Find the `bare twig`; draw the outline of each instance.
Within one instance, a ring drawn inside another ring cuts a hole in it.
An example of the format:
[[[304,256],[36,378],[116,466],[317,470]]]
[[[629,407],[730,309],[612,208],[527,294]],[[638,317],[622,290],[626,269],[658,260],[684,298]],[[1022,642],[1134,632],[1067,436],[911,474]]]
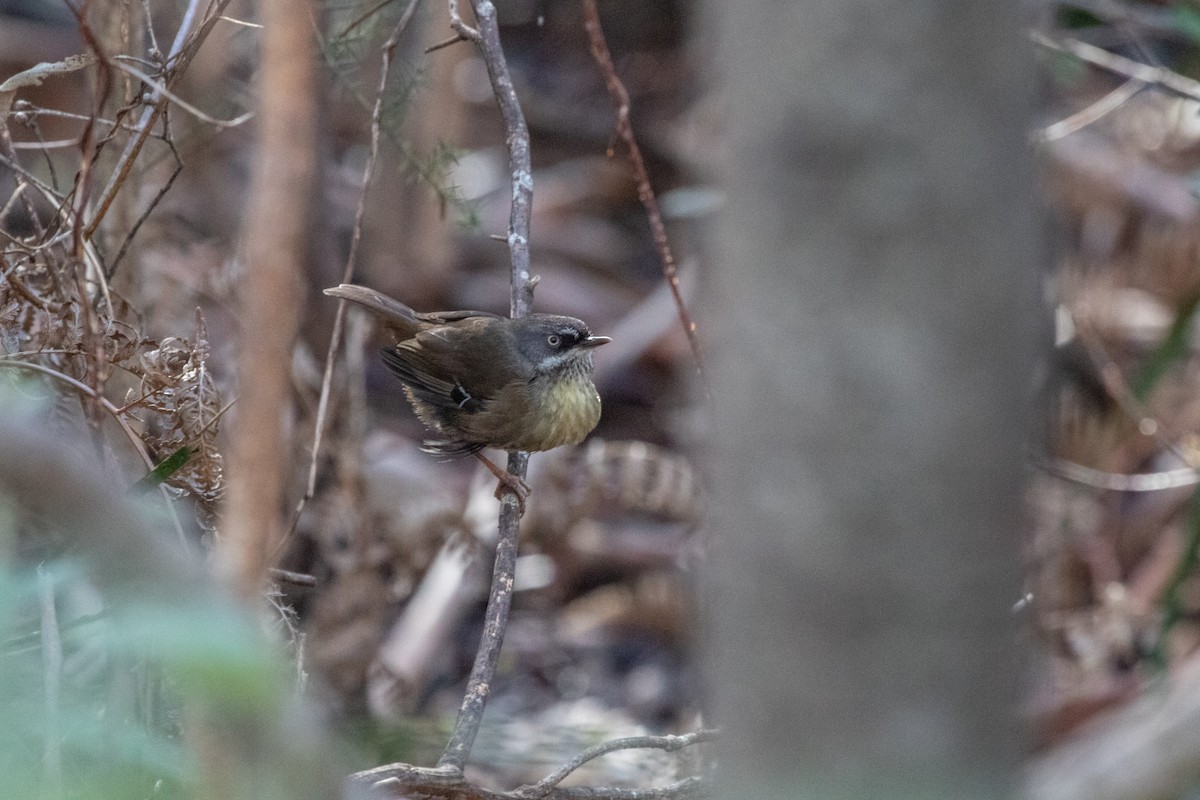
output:
[[[223,21],[239,26],[255,29],[261,29],[264,27],[260,24],[254,23],[225,15],[219,15],[218,18]]]
[[[303,573],[276,568],[272,568],[267,571],[270,577],[282,583],[286,583],[298,586],[310,588],[317,586],[317,580],[315,576]]]
[[[17,108],[0,116],[12,118],[19,122],[28,117],[50,117],[69,120],[82,121],[93,119],[90,115],[75,113],[57,109],[34,107],[23,101],[18,101]],[[135,126],[122,122],[118,119],[110,119],[103,117],[95,117],[96,124],[107,128],[133,132],[137,130]],[[18,148],[31,149],[38,147],[34,143],[24,142],[15,144]],[[64,146],[77,147],[79,142],[78,137],[71,137]],[[58,146],[57,142],[49,143]]]
[[[510,312],[513,318],[525,317],[532,309],[533,287],[529,271],[529,239],[533,185],[528,128],[513,85],[501,44],[495,6],[488,0],[471,0],[479,30],[471,29],[458,15],[456,2],[450,0],[451,28],[476,42],[481,52],[506,129],[512,192],[508,241],[511,267]],[[483,633],[452,735],[438,763],[439,768],[451,768],[461,773],[474,743],[490,691],[507,623],[513,588],[519,519],[518,498],[512,489],[504,492],[499,521],[499,535]],[[508,458],[507,471],[521,480],[526,474],[529,456],[527,452],[511,452]]]
[[[449,768],[462,772],[481,724],[482,716],[494,682],[495,670],[505,633],[511,604],[517,555],[519,512],[516,496],[512,492],[505,494],[500,514],[499,531],[491,584],[480,642],[468,681],[467,688],[448,744],[438,763],[438,768]],[[510,472],[524,477],[528,462],[528,453],[516,452],[510,454],[507,466]]]
[[[613,739],[588,748],[534,785],[517,790],[516,794],[531,798],[543,798],[556,786],[587,762],[614,751],[632,749],[657,749],[673,752],[698,743],[713,741],[717,738],[719,732],[714,729],[701,729],[685,735],[649,736],[638,736]]]
[[[163,83],[159,82],[144,72],[117,58],[112,58],[108,63],[112,66],[138,79],[175,104],[201,121],[219,128],[230,128],[239,126],[253,118],[254,112],[250,111],[228,120],[218,119],[202,111],[176,95]]]
[[[176,147],[170,137],[169,132],[164,131],[164,140],[171,153],[175,163],[174,169],[168,179],[161,187],[146,208],[131,227],[112,261],[108,266],[106,272],[107,277],[111,278],[115,273],[135,236],[174,183],[183,170],[183,162]],[[169,126],[169,115],[164,111],[163,118],[164,129]]]
[[[144,17],[144,26],[148,36],[150,45],[150,53],[157,57],[161,57],[161,48],[156,34],[153,13],[149,0],[142,0],[142,9]]]
[[[1086,62],[1144,85],[1157,87],[1185,98],[1200,100],[1200,83],[1163,67],[1150,66],[1115,54],[1090,44],[1074,39],[1056,40],[1038,31],[1031,31],[1029,35],[1032,41],[1051,50],[1068,53]]]
[[[1200,484],[1200,474],[1196,469],[1184,468],[1160,472],[1140,474],[1122,474],[1105,472],[1061,459],[1047,459],[1034,462],[1036,466],[1050,474],[1069,481],[1094,488],[1111,491],[1134,492],[1152,492]]]
[[[630,122],[630,98],[624,85],[617,75],[601,25],[595,0],[582,0],[585,24],[592,55],[600,67],[617,115],[616,132],[625,144],[638,186],[638,196],[645,209],[663,268],[664,276],[672,292],[680,322],[685,331],[705,394],[710,394],[701,347],[695,323],[691,318],[680,290],[677,267],[666,234],[656,195],[651,187],[647,169]]]
[[[76,147],[78,144],[78,139],[72,138],[47,141],[43,140],[28,142],[13,142],[13,150],[31,150],[46,151],[56,149],[64,149]]]
[[[1061,120],[1043,128],[1035,134],[1035,139],[1045,142],[1055,141],[1090,125],[1119,108],[1145,88],[1146,84],[1139,80],[1129,79],[1093,103]]]
[[[470,40],[462,34],[456,34],[427,47],[423,52],[427,55],[457,43]]]
[[[71,193],[70,204],[73,271],[81,318],[81,347],[85,353],[85,377],[97,396],[101,395],[108,375],[107,357],[101,332],[101,325],[89,291],[85,266],[85,238],[82,220],[90,198],[92,186],[92,173],[95,162],[95,118],[101,115],[112,88],[111,72],[104,60],[102,50],[82,12],[71,8],[76,17],[79,31],[97,59],[97,72],[92,118],[85,122],[79,141],[80,163]],[[100,423],[99,407],[94,403],[84,403],[85,416],[97,437]],[[102,281],[104,270],[97,270]]]
[[[376,791],[392,789],[397,792],[396,798],[417,796],[442,797],[454,800],[528,800],[527,796],[514,792],[498,792],[471,784],[460,778],[448,779],[435,770],[411,768],[398,776],[384,778],[374,783]],[[555,787],[542,796],[543,800],[696,800],[713,796],[711,783],[704,777],[692,776],[662,787],[635,789],[624,789],[608,787]]]
[[[363,173],[359,198],[356,210],[349,250],[343,271],[341,283],[348,283],[352,280],[361,239],[367,194],[373,178],[378,157],[382,124],[383,106],[393,55],[401,36],[413,17],[420,0],[410,0],[409,4],[381,49],[381,64],[379,81],[372,113],[370,151]],[[339,301],[325,361],[321,388],[315,422],[308,476],[305,492],[298,501],[288,530],[278,546],[280,550],[294,531],[304,508],[315,492],[320,451],[322,446],[332,386],[333,370],[344,327],[347,302]]]

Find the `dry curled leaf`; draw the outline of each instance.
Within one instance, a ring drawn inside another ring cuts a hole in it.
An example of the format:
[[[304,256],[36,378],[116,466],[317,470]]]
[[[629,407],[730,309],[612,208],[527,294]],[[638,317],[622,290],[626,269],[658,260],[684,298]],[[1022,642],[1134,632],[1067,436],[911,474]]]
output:
[[[216,504],[223,492],[223,459],[215,443],[219,417],[222,409],[221,396],[207,368],[208,350],[207,333],[202,319],[198,318],[196,336],[191,340],[171,336],[157,343],[142,340],[149,349],[142,350],[126,367],[141,378],[139,389],[129,391],[125,406],[143,422],[145,440],[155,453],[165,456],[186,445],[191,451],[190,459],[166,480],[168,484],[184,490],[207,504]]]

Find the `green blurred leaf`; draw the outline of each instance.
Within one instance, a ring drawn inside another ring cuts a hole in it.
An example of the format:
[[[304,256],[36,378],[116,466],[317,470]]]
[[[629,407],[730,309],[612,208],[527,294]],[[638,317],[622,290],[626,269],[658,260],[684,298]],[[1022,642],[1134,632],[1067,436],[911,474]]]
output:
[[[102,614],[80,617],[62,613],[63,598],[73,589],[86,588],[86,569],[76,561],[58,561],[42,564],[40,579],[36,569],[0,570],[0,734],[0,798],[46,797],[45,742],[53,736],[62,748],[64,797],[95,800],[137,797],[182,798],[194,772],[177,729],[147,728],[135,713],[136,703],[122,702],[112,694],[115,664],[108,644],[114,626]],[[55,587],[61,622],[56,632],[63,649],[64,669],[57,683],[56,703],[47,707],[45,691],[47,674],[43,658],[44,637],[40,625],[39,579]],[[161,684],[127,679],[122,682],[132,690],[129,700],[145,699],[144,689],[161,693]]]
[[[191,777],[182,742],[179,738],[170,739],[134,723],[130,720],[114,719],[109,713],[88,711],[75,707],[60,714],[64,753],[71,760],[98,765],[117,771],[154,774],[157,778],[179,783]]]
[[[249,712],[264,712],[273,709],[280,702],[281,673],[260,633],[251,626],[242,613],[231,606],[210,608],[130,604],[115,610],[111,640],[114,652],[135,659],[148,659],[162,666],[183,695],[206,706],[241,708]]]
[[[1076,30],[1101,25],[1105,22],[1093,13],[1085,9],[1069,5],[1061,5],[1055,11],[1056,26],[1072,30]]]
[[[154,469],[135,483],[132,489],[137,495],[150,490],[162,483],[186,464],[193,453],[192,449],[186,446],[182,446],[156,465]]]
[[[1168,25],[1186,37],[1194,44],[1200,44],[1200,9],[1188,4],[1181,4],[1169,9],[1167,16]]]
[[[1054,81],[1061,86],[1070,88],[1080,83],[1087,73],[1087,65],[1082,61],[1070,53],[1053,53],[1050,58],[1049,69]]]

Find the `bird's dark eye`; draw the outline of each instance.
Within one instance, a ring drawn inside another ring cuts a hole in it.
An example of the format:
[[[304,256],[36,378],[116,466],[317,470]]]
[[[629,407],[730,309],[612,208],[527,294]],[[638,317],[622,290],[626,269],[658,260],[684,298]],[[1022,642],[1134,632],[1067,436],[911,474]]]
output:
[[[558,347],[561,343],[561,337],[556,334],[552,334],[547,337],[547,343],[552,347]]]

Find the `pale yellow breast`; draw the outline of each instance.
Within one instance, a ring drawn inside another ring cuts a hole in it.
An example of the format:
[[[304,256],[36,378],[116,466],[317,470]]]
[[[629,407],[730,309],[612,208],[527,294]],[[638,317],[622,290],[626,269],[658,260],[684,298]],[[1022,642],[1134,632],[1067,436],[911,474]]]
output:
[[[552,449],[559,446],[579,443],[594,429],[599,420],[601,412],[601,402],[598,394],[590,379],[585,376],[572,377],[553,382],[546,387],[538,402],[541,411],[535,424],[527,429],[509,449],[540,451]]]

